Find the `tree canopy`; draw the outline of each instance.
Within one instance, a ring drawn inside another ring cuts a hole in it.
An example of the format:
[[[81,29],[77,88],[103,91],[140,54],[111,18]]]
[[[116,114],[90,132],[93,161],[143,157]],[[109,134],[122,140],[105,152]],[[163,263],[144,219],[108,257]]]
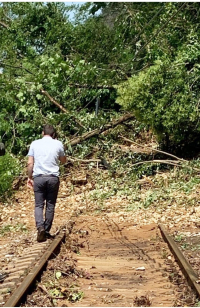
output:
[[[64,143],[68,144],[73,135],[81,135],[99,127],[120,116],[126,110],[131,111],[137,119],[153,129],[164,146],[186,144],[190,141],[196,142],[200,128],[199,123],[199,59],[200,55],[199,40],[199,24],[200,8],[198,3],[162,2],[108,2],[86,3],[80,6],[68,6],[63,2],[1,2],[0,7],[0,107],[0,139],[12,153],[25,155],[30,142],[38,136],[44,123],[49,122],[56,126]],[[100,100],[100,110],[98,116],[95,116],[95,105]],[[73,21],[68,17],[72,8],[75,13]]]

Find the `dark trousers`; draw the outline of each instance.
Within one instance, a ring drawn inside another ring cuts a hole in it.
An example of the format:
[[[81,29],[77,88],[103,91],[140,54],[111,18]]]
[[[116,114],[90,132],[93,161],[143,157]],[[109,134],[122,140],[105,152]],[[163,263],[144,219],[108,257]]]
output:
[[[59,187],[60,182],[58,177],[54,176],[38,176],[34,178],[34,184],[35,206],[35,220],[37,229],[40,227],[44,227],[45,231],[49,232],[51,228],[53,222],[55,206],[58,193]],[[44,206],[45,208],[45,214],[43,218]]]

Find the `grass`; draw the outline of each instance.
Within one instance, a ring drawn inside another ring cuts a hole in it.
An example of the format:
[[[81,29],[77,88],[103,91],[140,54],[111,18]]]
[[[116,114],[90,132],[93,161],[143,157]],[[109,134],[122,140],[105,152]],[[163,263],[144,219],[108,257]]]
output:
[[[25,225],[21,224],[15,224],[17,225],[12,226],[14,225],[9,225],[1,226],[0,229],[0,236],[4,236],[9,233],[14,232],[26,232],[28,231]]]
[[[180,243],[181,242],[183,241],[184,237],[184,235],[182,234],[178,234],[180,235],[176,235],[174,238],[175,241]]]

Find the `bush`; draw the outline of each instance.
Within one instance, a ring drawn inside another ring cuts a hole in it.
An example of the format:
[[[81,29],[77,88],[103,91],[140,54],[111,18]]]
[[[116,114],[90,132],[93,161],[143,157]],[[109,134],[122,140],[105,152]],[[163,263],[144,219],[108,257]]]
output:
[[[199,74],[200,68],[199,64],[200,54],[200,49],[197,38],[193,36],[193,40],[190,38],[187,45],[182,46],[174,59],[167,58],[163,58],[155,61],[153,65],[130,78],[125,82],[117,86],[118,94],[117,102],[126,109],[131,110],[135,115],[138,120],[150,126],[156,134],[160,143],[166,144],[165,148],[171,148],[166,145],[182,146],[198,142],[200,132],[199,113],[199,91],[200,81]]]
[[[13,190],[12,188],[12,184],[15,176],[16,176],[20,174],[21,167],[19,161],[14,157],[9,154],[4,155],[6,156],[1,156],[0,159],[0,200],[4,200],[12,195]]]

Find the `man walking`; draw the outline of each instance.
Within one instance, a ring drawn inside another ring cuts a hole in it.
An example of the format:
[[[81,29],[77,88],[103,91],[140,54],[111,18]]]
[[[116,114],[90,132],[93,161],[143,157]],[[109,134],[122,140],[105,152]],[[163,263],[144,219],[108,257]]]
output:
[[[55,206],[59,188],[59,161],[64,164],[66,161],[66,157],[64,151],[63,143],[55,139],[56,132],[53,126],[46,124],[44,127],[42,132],[43,138],[36,140],[32,142],[28,154],[28,175],[27,186],[34,189],[35,201],[35,219],[37,230],[38,230],[37,239],[38,242],[42,242],[49,238],[53,237],[49,233],[53,222]],[[46,204],[45,212],[45,216],[43,219],[43,211]]]

